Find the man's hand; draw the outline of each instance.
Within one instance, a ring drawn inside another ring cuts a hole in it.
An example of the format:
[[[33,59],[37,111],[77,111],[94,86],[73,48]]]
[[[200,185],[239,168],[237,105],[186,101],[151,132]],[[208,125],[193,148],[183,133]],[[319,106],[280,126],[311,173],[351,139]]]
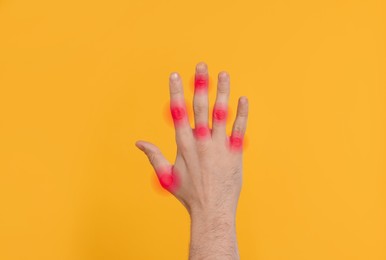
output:
[[[208,93],[208,69],[205,63],[201,62],[196,65],[195,90],[193,104],[195,124],[194,130],[190,127],[183,91],[182,81],[178,73],[171,73],[169,81],[170,91],[170,106],[175,128],[177,148],[177,154],[174,166],[169,162],[155,145],[144,141],[136,142],[137,147],[147,155],[163,187],[171,192],[187,209],[191,218],[191,228],[190,259],[239,259],[235,228],[235,219],[238,200],[242,184],[242,164],[243,138],[246,130],[248,111],[248,101],[246,97],[239,97],[237,113],[230,138],[226,133],[226,125],[230,87],[230,79],[228,73],[222,71],[218,75],[217,94],[213,114],[212,129],[209,128],[208,119],[209,108]]]

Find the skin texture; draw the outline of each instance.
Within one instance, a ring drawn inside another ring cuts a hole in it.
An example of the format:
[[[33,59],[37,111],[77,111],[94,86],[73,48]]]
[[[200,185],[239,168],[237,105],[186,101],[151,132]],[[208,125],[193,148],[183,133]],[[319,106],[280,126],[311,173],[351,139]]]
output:
[[[228,73],[224,71],[218,73],[217,92],[213,115],[212,129],[209,129],[208,118],[209,112],[208,89],[208,66],[203,62],[196,64],[195,91],[193,102],[195,125],[194,130],[190,126],[184,98],[182,80],[177,72],[171,73],[169,79],[170,101],[170,108],[174,123],[177,148],[177,153],[174,165],[168,161],[157,146],[145,141],[137,141],[136,146],[146,154],[158,177],[162,186],[175,196],[186,208],[191,218],[191,234],[189,260],[208,259],[240,259],[239,254],[236,235],[235,220],[238,201],[242,185],[242,159],[243,151],[242,146],[247,124],[248,110],[248,101],[246,97],[240,97],[238,101],[237,113],[230,138],[226,133],[227,110],[230,91],[230,78]]]

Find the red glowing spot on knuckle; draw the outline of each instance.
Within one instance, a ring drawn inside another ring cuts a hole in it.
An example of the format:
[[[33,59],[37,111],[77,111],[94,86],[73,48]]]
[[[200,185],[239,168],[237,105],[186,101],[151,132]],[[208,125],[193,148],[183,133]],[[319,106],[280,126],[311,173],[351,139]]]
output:
[[[184,108],[180,106],[174,106],[171,108],[171,112],[173,120],[177,121],[181,120],[185,117],[186,113]]]
[[[243,138],[242,134],[237,132],[238,133],[234,133],[231,135],[229,140],[231,149],[233,150],[240,151],[243,149]]]
[[[159,169],[157,172],[158,179],[160,184],[162,188],[171,192],[173,192],[178,188],[179,184],[179,179],[178,175],[173,166],[172,166],[168,168]]]
[[[213,115],[214,119],[217,121],[225,121],[227,116],[227,112],[226,108],[214,108]]]
[[[231,143],[233,147],[241,147],[242,145],[242,139],[239,137],[232,137],[231,139]]]
[[[209,136],[210,131],[208,127],[206,126],[197,126],[194,131],[196,137],[199,138],[205,138],[205,137]]]
[[[195,78],[194,85],[196,89],[206,89],[208,86],[208,79],[207,75],[196,75]]]
[[[173,178],[171,174],[164,174],[159,177],[160,183],[163,188],[168,189],[172,186],[173,182]]]

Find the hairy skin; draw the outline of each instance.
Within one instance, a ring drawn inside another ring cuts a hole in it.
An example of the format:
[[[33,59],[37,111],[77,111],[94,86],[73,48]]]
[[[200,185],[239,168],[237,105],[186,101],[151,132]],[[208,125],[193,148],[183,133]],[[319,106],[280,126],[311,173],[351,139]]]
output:
[[[158,147],[151,143],[144,141],[137,141],[135,145],[145,153],[159,178],[162,186],[174,195],[185,207],[190,215],[191,223],[190,251],[189,260],[223,259],[240,259],[237,242],[235,222],[237,206],[242,184],[242,142],[246,129],[248,113],[248,101],[246,97],[239,97],[236,117],[230,138],[226,133],[227,110],[230,91],[230,79],[228,73],[224,71],[218,74],[217,93],[213,114],[212,129],[209,129],[208,116],[209,111],[208,90],[208,71],[207,66],[203,61],[196,65],[196,83],[193,105],[195,122],[195,129],[191,128],[187,114],[180,111],[186,111],[186,106],[183,91],[182,81],[178,73],[171,73],[169,80],[170,100],[170,106],[174,121],[177,147],[177,153],[175,163],[171,164],[162,154]],[[221,108],[220,115],[217,108]]]

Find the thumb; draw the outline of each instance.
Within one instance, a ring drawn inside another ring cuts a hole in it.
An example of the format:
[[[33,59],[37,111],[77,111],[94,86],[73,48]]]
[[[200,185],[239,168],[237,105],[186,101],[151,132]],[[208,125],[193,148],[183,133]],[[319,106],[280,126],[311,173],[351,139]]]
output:
[[[170,163],[164,156],[160,150],[157,146],[149,142],[143,141],[137,141],[135,144],[140,150],[144,152],[155,171],[162,187],[170,191],[171,189],[175,187],[176,182],[173,173],[172,175],[173,167]]]

